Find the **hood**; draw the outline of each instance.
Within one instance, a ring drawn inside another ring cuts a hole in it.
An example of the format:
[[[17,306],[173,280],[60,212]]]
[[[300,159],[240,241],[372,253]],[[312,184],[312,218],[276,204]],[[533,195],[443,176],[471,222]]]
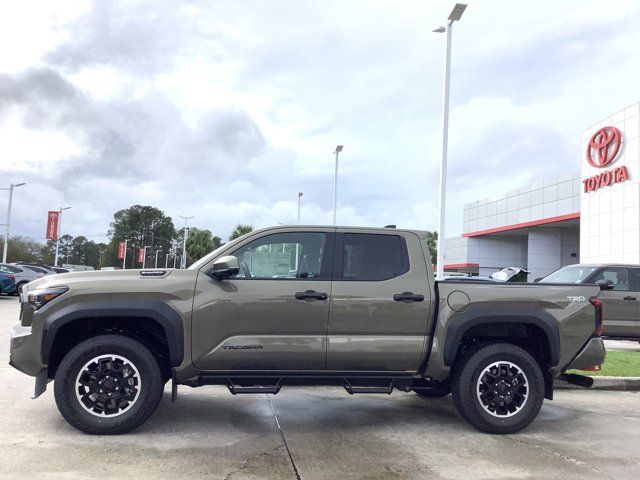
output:
[[[114,286],[140,282],[141,281],[158,281],[175,275],[184,276],[182,275],[194,276],[195,271],[168,269],[128,269],[124,270],[107,270],[72,272],[45,276],[31,282],[26,285],[29,291],[46,287],[61,286],[67,286],[72,289],[93,288],[97,285],[110,285]]]

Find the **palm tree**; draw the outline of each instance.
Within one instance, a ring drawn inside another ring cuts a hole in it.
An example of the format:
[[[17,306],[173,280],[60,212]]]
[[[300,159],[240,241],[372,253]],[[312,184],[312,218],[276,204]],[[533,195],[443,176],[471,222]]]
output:
[[[203,230],[194,228],[189,233],[186,245],[186,250],[189,258],[192,262],[201,258],[219,246],[219,245],[216,246],[210,230]]]
[[[438,233],[434,231],[433,232],[427,231],[426,234],[426,241],[427,245],[431,258],[432,264],[436,265],[435,264],[437,260],[437,247]]]
[[[246,225],[238,224],[232,233],[229,237],[230,241],[240,237],[253,231],[253,227],[250,225]]]

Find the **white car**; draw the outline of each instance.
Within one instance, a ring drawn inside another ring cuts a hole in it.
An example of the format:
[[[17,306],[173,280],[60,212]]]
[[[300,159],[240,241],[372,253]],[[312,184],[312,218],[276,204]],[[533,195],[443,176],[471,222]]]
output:
[[[15,277],[16,288],[15,295],[19,295],[22,286],[31,281],[39,278],[45,275],[35,271],[22,266],[4,263],[0,263],[0,271],[6,272],[14,275]]]

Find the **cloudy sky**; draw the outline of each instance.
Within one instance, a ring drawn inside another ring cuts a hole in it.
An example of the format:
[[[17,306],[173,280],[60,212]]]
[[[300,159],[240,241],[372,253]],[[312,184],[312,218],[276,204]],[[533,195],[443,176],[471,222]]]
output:
[[[436,224],[444,36],[430,31],[445,21],[454,1],[251,0],[115,2],[23,1],[4,6],[0,26],[0,187],[25,180],[28,185],[15,190],[12,233],[43,239],[47,210],[73,206],[64,216],[63,232],[102,240],[114,211],[135,204],[151,204],[171,215],[194,215],[194,224],[226,237],[237,222],[258,226],[296,222],[297,192],[303,191],[302,223],[331,223],[334,145],[344,144],[340,167],[338,224],[412,227],[432,230]],[[544,178],[579,168],[581,131],[603,117],[640,99],[640,1],[547,1],[527,2],[472,0],[461,22],[454,26],[447,237],[461,233],[462,204]],[[0,192],[0,224],[5,222],[6,192]]]

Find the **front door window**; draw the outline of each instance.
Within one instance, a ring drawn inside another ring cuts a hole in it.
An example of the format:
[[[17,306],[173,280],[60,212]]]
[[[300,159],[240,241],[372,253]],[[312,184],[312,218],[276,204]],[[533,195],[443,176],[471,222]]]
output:
[[[295,233],[281,233],[264,236],[245,245],[233,252],[240,262],[240,272],[232,279],[329,279],[329,273],[324,261],[326,234],[317,232],[297,232]]]

